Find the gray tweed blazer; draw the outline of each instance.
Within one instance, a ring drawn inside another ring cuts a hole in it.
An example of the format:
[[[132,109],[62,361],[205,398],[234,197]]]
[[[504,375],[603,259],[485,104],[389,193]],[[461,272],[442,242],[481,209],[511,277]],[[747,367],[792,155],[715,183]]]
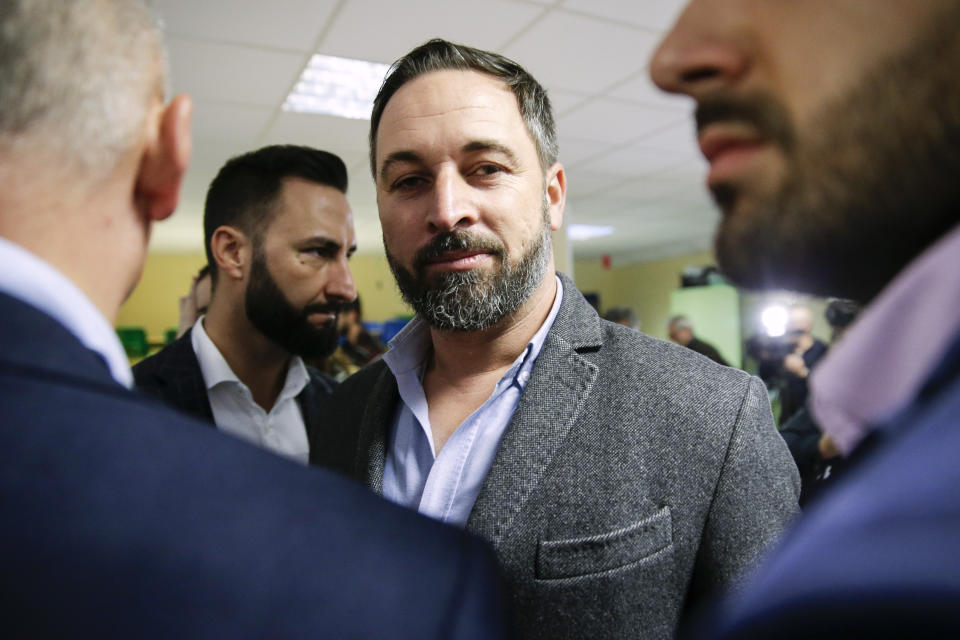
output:
[[[738,370],[719,365],[694,352],[600,319],[565,275],[563,302],[466,525],[493,544],[510,587],[519,635],[524,638],[672,638],[682,613],[703,595],[736,580],[778,536],[798,511],[799,478],[791,456],[774,426],[763,383]],[[384,363],[377,361],[343,382],[326,403],[324,425],[311,452],[314,462],[340,471],[381,492],[388,431],[400,400],[395,379]]]

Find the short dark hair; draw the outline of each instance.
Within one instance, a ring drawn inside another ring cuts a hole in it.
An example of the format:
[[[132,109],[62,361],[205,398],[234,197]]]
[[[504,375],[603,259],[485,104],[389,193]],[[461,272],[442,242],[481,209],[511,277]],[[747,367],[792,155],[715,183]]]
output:
[[[376,181],[376,136],[382,115],[388,101],[403,85],[419,76],[435,71],[450,70],[476,71],[490,75],[503,81],[516,96],[520,114],[537,149],[541,169],[545,170],[557,162],[558,148],[556,129],[551,106],[546,90],[519,64],[501,55],[438,39],[433,39],[415,48],[392,65],[375,99],[372,112],[369,144],[371,170]]]
[[[274,204],[285,178],[295,177],[332,187],[346,194],[348,182],[346,166],[339,157],[329,152],[299,145],[271,145],[230,159],[220,170],[208,189],[204,211],[204,227],[205,249],[213,283],[217,281],[217,270],[211,247],[211,239],[216,229],[224,225],[236,227],[251,237],[255,244],[259,244],[261,235],[274,216]]]

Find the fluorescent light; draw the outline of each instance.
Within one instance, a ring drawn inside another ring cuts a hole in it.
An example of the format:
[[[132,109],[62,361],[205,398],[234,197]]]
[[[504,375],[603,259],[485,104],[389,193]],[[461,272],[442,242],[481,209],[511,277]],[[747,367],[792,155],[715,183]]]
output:
[[[325,114],[355,119],[370,119],[373,101],[389,69],[389,65],[359,60],[314,54],[311,58],[296,85],[287,98],[282,108],[286,111]]]
[[[577,241],[587,240],[612,234],[614,231],[614,226],[588,225],[584,224],[571,224],[568,229],[568,235],[572,240]]]
[[[761,321],[767,332],[770,337],[780,337],[785,335],[788,321],[788,312],[785,306],[779,305],[771,305],[763,310],[761,316]]]

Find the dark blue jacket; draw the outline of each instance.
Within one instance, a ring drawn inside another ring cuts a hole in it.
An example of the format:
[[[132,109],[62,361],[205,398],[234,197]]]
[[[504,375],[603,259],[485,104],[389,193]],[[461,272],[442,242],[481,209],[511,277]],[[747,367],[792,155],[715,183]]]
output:
[[[483,544],[468,535],[382,501],[363,488],[325,471],[305,468],[210,429],[114,382],[100,357],[82,346],[63,326],[31,306],[0,293],[0,595],[3,637],[242,638],[500,638],[504,625],[498,579],[493,559]]]
[[[200,364],[193,349],[190,329],[182,336],[166,346],[159,352],[141,361],[132,368],[137,389],[161,399],[165,404],[214,426],[214,418]],[[310,380],[296,398],[303,420],[308,440],[311,447],[317,438],[317,430],[323,427],[321,404],[338,383],[312,367],[306,366]]]

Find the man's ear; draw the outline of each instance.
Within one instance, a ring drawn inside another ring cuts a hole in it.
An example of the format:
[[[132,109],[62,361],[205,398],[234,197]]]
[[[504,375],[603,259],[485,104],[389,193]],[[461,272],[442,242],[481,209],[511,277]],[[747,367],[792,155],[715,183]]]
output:
[[[149,220],[158,221],[166,218],[173,213],[178,204],[181,185],[190,159],[192,147],[191,126],[192,101],[187,95],[179,95],[161,110],[157,120],[157,132],[144,149],[139,166],[135,190],[135,195],[138,206]]]
[[[219,278],[227,277],[237,280],[242,280],[249,269],[249,264],[252,258],[253,247],[246,234],[235,227],[225,225],[217,228],[211,238],[211,252],[218,266]]]
[[[546,200],[551,222],[551,229],[555,231],[562,226],[565,205],[566,183],[565,173],[562,165],[557,161],[548,171],[546,175]]]

